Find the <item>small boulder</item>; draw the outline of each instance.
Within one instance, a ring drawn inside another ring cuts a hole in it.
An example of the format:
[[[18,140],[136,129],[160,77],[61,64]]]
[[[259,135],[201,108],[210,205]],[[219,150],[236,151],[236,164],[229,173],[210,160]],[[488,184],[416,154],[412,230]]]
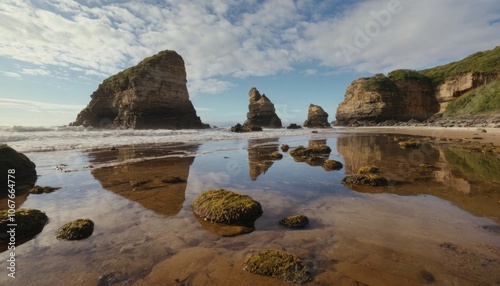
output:
[[[302,228],[306,226],[309,222],[308,218],[304,215],[292,215],[294,216],[289,216],[284,218],[279,221],[280,224],[290,228]]]
[[[73,240],[79,240],[87,238],[92,235],[94,228],[94,222],[89,219],[77,219],[66,224],[61,227],[56,233],[56,238],[60,239]]]
[[[343,164],[341,162],[334,160],[329,160],[331,159],[324,161],[323,168],[324,170],[329,171],[339,170],[343,168]]]
[[[277,151],[274,152],[270,155],[271,159],[278,159],[278,160],[283,158],[283,155]]]
[[[11,228],[7,225],[13,223],[17,224],[16,231],[16,238],[31,238],[35,236],[42,231],[44,227],[48,221],[47,215],[39,210],[33,209],[16,209],[14,215],[15,216],[9,216],[8,210],[4,210],[0,211],[0,233],[5,234]]]
[[[286,128],[289,129],[299,129],[303,128],[301,126],[294,123],[292,123]]]
[[[289,149],[289,145],[285,144],[282,144],[284,145],[280,145],[282,146],[280,147],[283,152],[287,152]]]
[[[58,187],[54,187],[44,186],[45,187],[39,186],[38,185],[29,190],[29,193],[34,194],[51,193],[61,188]]]
[[[263,250],[256,254],[255,254],[246,259],[244,263],[244,270],[256,274],[281,279],[288,282],[297,283],[303,283],[311,279],[310,271],[298,257],[280,250]]]
[[[8,186],[8,174],[14,176],[10,179],[16,178],[13,180],[15,183],[16,191],[24,190],[25,191],[33,187],[37,179],[36,165],[27,157],[23,154],[18,152],[12,148],[5,144],[0,144],[0,185],[3,188]],[[0,198],[7,197],[7,192],[0,192]],[[18,192],[15,196],[19,196],[22,194]]]
[[[347,185],[355,185],[376,186],[387,186],[388,184],[388,180],[378,174],[355,174],[357,175],[346,176],[341,182]]]
[[[256,219],[262,215],[263,211],[260,203],[254,200],[249,195],[243,195],[224,189],[217,189],[213,190],[207,191],[197,196],[192,204],[193,212],[197,215],[205,220],[215,223],[242,225],[252,225]]]
[[[307,157],[319,154],[330,154],[332,149],[328,146],[323,144],[318,144],[320,145],[314,145],[316,146],[306,148],[302,146],[299,146],[290,152],[290,153],[294,158],[299,157]]]
[[[379,168],[374,166],[368,165],[367,165],[359,168],[357,173],[360,174],[378,174],[380,172]]]

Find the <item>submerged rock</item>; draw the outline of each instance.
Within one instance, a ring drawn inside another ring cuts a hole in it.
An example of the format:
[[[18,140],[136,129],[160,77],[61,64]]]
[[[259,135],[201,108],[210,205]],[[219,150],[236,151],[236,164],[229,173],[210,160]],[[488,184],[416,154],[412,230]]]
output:
[[[243,195],[224,189],[217,189],[213,190],[207,191],[197,196],[192,204],[193,212],[200,217],[206,220],[215,223],[243,225],[252,225],[256,219],[262,215],[263,211],[260,203],[254,200],[249,195]]]
[[[323,169],[325,169],[327,171],[339,170],[343,168],[343,164],[341,162],[334,160],[326,160],[323,164]]]
[[[282,146],[280,147],[283,152],[287,152],[289,149],[289,145],[285,144],[282,144],[284,145],[280,145]]]
[[[251,256],[244,261],[244,270],[256,274],[281,279],[288,282],[297,283],[303,283],[311,279],[311,275],[308,269],[298,257],[280,250],[264,250]]]
[[[54,187],[44,186],[45,187],[39,186],[34,186],[29,192],[29,193],[34,194],[51,193],[61,188],[58,187]]]
[[[187,181],[177,176],[170,176],[172,177],[168,177],[161,180],[163,183],[170,184],[184,183]]]
[[[78,240],[87,238],[92,235],[94,228],[94,222],[89,219],[77,219],[66,224],[61,227],[56,233],[56,238],[60,239],[73,240]]]
[[[8,210],[4,210],[0,211],[0,233],[5,235],[10,228],[8,225],[13,223],[17,224],[15,233],[17,238],[32,238],[42,231],[44,227],[48,221],[47,215],[39,210],[33,209],[16,209],[14,215],[15,216],[9,216]]]
[[[316,155],[321,154],[330,154],[331,152],[331,148],[326,145],[320,144],[310,147],[305,148],[307,147],[300,146],[291,151],[290,152],[290,156],[291,154],[294,158],[299,157],[307,157]]]
[[[283,155],[277,151],[274,152],[270,155],[271,159],[282,159],[283,157]]]
[[[230,128],[231,132],[243,133],[244,132],[250,132],[263,131],[262,128],[262,127],[250,125],[246,123],[244,125],[238,124]]]
[[[376,186],[387,186],[388,184],[388,180],[378,174],[355,174],[357,175],[346,176],[341,182],[347,185],[355,185]]]
[[[294,216],[289,216],[284,218],[279,221],[280,224],[291,228],[302,228],[306,226],[309,222],[308,218],[304,215],[292,215]]]

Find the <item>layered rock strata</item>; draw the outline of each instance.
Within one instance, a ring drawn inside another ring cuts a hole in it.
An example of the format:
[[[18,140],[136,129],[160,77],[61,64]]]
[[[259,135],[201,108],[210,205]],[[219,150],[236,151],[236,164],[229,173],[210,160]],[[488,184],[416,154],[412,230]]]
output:
[[[244,126],[250,126],[270,128],[282,128],[282,123],[280,118],[276,114],[274,105],[265,94],[260,94],[258,90],[254,87],[252,87],[249,92],[249,111],[247,114],[247,119],[243,125]]]
[[[310,104],[308,111],[308,117],[306,121],[305,121],[303,125],[304,127],[315,128],[329,128],[331,127],[329,122],[328,121],[328,113],[325,112],[321,106]]]
[[[145,59],[138,64],[106,79],[91,96],[91,102],[78,115],[75,122],[70,125],[79,126],[90,126],[100,128],[163,129],[177,129],[208,128],[208,124],[203,124],[197,114],[190,100],[186,84],[186,71],[182,57],[174,51],[166,50]]]

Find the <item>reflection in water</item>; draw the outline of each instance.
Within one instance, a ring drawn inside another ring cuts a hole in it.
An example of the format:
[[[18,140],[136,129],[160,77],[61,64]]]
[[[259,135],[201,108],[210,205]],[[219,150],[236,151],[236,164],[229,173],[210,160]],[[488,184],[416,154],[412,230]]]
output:
[[[278,151],[279,143],[277,138],[268,138],[264,139],[248,139],[248,151],[249,173],[250,177],[253,181],[257,180],[258,176],[264,173],[272,166],[274,162],[271,158],[271,153]]]
[[[500,184],[496,174],[500,173],[500,160],[492,154],[475,153],[459,148],[454,148],[443,145],[433,145],[425,142],[420,149],[403,149],[398,146],[396,138],[392,136],[376,136],[353,136],[338,138],[337,143],[338,152],[344,157],[345,163],[344,169],[347,174],[354,174],[361,166],[368,165],[379,166],[382,175],[390,181],[391,185],[387,187],[355,187],[355,191],[370,193],[391,193],[401,195],[432,195],[452,202],[461,208],[469,212],[490,217],[499,220],[500,216],[500,209],[498,205],[500,198]]]
[[[182,208],[185,198],[185,193],[190,167],[194,160],[193,156],[183,157],[173,157],[153,159],[148,159],[132,162],[127,162],[126,159],[137,159],[149,152],[142,150],[129,150],[118,150],[118,161],[124,162],[116,166],[98,168],[94,169],[91,173],[101,184],[104,188],[139,204],[162,215],[171,216],[178,214]],[[189,150],[194,152],[195,148],[191,146]],[[175,153],[179,153],[178,149]],[[93,161],[95,163],[97,159]]]

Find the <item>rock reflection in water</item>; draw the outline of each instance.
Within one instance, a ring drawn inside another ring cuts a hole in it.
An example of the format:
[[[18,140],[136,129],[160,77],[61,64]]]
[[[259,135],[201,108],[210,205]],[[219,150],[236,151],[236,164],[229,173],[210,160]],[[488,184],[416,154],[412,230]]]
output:
[[[143,206],[161,215],[170,216],[177,215],[182,208],[185,198],[185,193],[190,167],[194,160],[194,156],[172,157],[152,159],[146,158],[140,161],[129,162],[125,161],[132,158],[137,159],[149,152],[140,150],[119,150],[117,156],[124,162],[115,166],[103,167],[94,169],[91,173],[101,184],[104,188],[124,197],[129,200],[137,202]],[[99,160],[99,154],[94,156],[94,163]],[[190,147],[190,151],[196,150],[194,147]],[[177,149],[176,153],[180,153]]]
[[[262,174],[266,173],[267,170],[272,166],[274,162],[271,158],[271,154],[279,150],[278,138],[268,138],[264,139],[248,139],[248,151],[249,173],[250,177],[254,182]]]
[[[432,195],[449,201],[461,208],[473,214],[490,217],[498,221],[500,217],[500,209],[498,205],[500,198],[500,183],[496,174],[500,174],[500,160],[492,154],[473,153],[460,147],[453,148],[446,145],[423,141],[421,148],[417,149],[403,149],[398,146],[397,137],[391,136],[370,135],[366,136],[351,136],[339,138],[337,142],[338,151],[344,158],[345,164],[344,168],[347,174],[354,174],[361,166],[368,165],[379,166],[382,175],[390,181],[390,187],[354,187],[354,191],[369,193],[391,193],[401,195]]]

